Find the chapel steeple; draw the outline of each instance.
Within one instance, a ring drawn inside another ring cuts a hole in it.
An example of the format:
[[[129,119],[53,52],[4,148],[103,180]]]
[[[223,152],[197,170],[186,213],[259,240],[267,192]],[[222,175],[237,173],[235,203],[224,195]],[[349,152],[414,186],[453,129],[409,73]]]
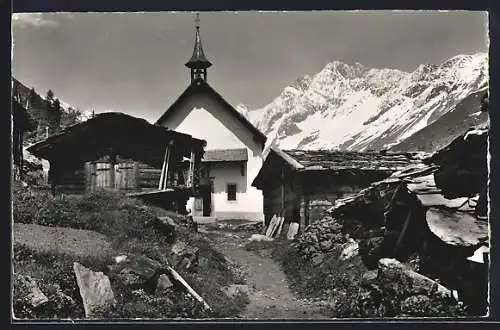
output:
[[[203,50],[202,45],[200,34],[199,17],[199,13],[196,13],[196,17],[195,21],[196,25],[196,34],[194,48],[193,53],[191,59],[184,65],[191,69],[191,82],[201,78],[203,81],[207,81],[207,70],[212,64],[207,60]]]

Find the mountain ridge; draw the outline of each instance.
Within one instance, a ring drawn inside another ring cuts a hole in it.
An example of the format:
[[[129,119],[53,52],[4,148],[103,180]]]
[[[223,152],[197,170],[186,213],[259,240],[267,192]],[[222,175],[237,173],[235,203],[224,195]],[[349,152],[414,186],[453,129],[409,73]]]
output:
[[[488,58],[486,53],[478,52],[474,54],[456,55],[438,64],[420,64],[412,73],[390,68],[370,69],[358,63],[351,65],[338,61],[330,62],[317,74],[300,77],[284,88],[280,95],[267,105],[259,109],[247,110],[243,112],[250,121],[268,137],[268,145],[276,145],[284,149],[330,149],[359,151],[372,150],[386,150],[400,143],[425,127],[431,125],[456,107],[468,97],[488,87]],[[486,121],[482,115],[481,120]]]

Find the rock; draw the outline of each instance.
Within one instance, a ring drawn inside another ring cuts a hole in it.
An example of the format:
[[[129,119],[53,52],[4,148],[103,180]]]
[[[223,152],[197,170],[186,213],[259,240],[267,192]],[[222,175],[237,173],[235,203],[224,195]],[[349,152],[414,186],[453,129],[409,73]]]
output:
[[[362,276],[361,281],[361,285],[368,286],[374,282],[377,279],[378,275],[378,270],[374,269],[376,270],[372,270],[365,272]]]
[[[41,291],[35,281],[29,276],[16,275],[17,283],[19,286],[19,292],[23,293],[23,296],[21,296],[21,299],[25,300],[29,305],[36,308],[48,302],[49,300],[45,294]]]
[[[194,246],[189,246],[186,242],[179,241],[172,246],[170,252],[170,256],[174,265],[178,268],[188,269],[186,270],[194,269],[198,266],[199,248]]]
[[[272,241],[275,240],[271,237],[264,235],[258,234],[254,234],[248,239],[251,241]]]
[[[333,246],[333,242],[330,240],[325,240],[320,243],[320,245],[321,249],[325,251],[326,251],[330,250]]]
[[[380,258],[384,257],[385,252],[388,252],[386,244],[384,237],[373,237],[368,239],[360,242],[358,253],[362,256],[364,262],[368,268],[377,268],[377,263]]]
[[[349,241],[343,245],[343,249],[341,253],[339,258],[344,261],[349,259],[358,254],[359,249],[359,245],[354,239],[350,238],[349,237]]]
[[[417,292],[435,293],[441,296],[446,297],[453,297],[452,291],[447,288],[433,280],[412,270],[397,260],[392,258],[384,258],[380,259],[378,263],[379,273],[383,276],[391,270],[395,269],[401,271],[401,275],[402,274],[410,279],[412,284],[412,291]]]
[[[77,282],[82,299],[86,317],[92,316],[95,311],[108,308],[115,303],[114,296],[109,279],[108,277],[101,272],[95,272],[85,267],[77,262],[74,262],[73,266]]]
[[[416,296],[411,296],[402,301],[401,306],[401,311],[406,314],[413,316],[428,316],[429,314],[428,307],[430,307],[431,301],[429,297],[425,295],[414,295]]]
[[[112,268],[113,273],[115,273],[118,279],[123,283],[134,288],[144,288],[150,284],[167,265],[165,265],[155,260],[142,256],[134,256],[130,256],[120,263]]]
[[[158,279],[156,289],[162,291],[166,289],[170,288],[174,285],[173,284],[170,279],[166,274],[161,274]]]
[[[128,258],[127,255],[119,255],[121,256],[116,256],[115,259],[115,261],[117,264],[124,261]]]
[[[191,215],[190,215],[186,217],[186,227],[192,231],[194,232],[198,232],[198,223],[196,223]]]
[[[161,233],[167,237],[169,242],[173,242],[175,240],[177,224],[170,217],[166,216],[162,217],[156,217],[151,221],[148,223],[146,223],[146,226],[151,226]]]
[[[208,265],[209,259],[205,257],[199,257],[198,266],[201,268],[206,268]]]
[[[294,239],[298,232],[299,227],[299,223],[293,222],[291,223],[290,223],[287,234],[287,239],[292,240]]]
[[[250,291],[248,285],[236,284],[232,284],[234,285],[231,285],[224,290],[226,294],[229,298],[232,298],[241,292],[242,293],[248,294]]]
[[[63,292],[58,284],[52,284],[48,289],[49,300],[55,304],[60,309],[68,309],[73,308],[76,304],[76,303],[73,298],[67,295]]]
[[[312,259],[312,261],[313,265],[317,266],[321,264],[324,260],[325,256],[322,254],[317,254],[319,255],[315,255]]]
[[[135,274],[133,269],[128,268],[124,268],[118,275],[119,278],[122,283],[128,286],[135,288],[137,288],[145,286],[145,285],[148,280],[146,278],[146,280],[142,278],[137,274]]]
[[[459,212],[443,208],[432,207],[427,210],[426,215],[427,224],[432,233],[438,237],[444,242],[453,246],[466,247],[478,245],[487,240],[488,236],[488,223],[485,221],[480,221],[473,215],[463,212]]]
[[[254,222],[250,223],[246,223],[237,225],[233,227],[233,230],[238,231],[260,231],[262,230],[264,226],[263,222]]]
[[[170,249],[171,253],[176,254],[181,254],[184,249],[187,248],[187,243],[186,243],[182,241],[179,241],[172,245]]]

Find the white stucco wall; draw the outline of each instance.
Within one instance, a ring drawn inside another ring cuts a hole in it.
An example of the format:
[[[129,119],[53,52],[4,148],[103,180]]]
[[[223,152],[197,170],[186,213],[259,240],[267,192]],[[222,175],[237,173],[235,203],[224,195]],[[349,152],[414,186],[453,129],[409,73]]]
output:
[[[211,166],[210,176],[215,177],[212,198],[213,211],[218,218],[233,217],[238,216],[234,213],[240,213],[240,217],[246,217],[250,214],[254,219],[263,220],[263,197],[261,191],[251,186],[252,182],[263,163],[261,146],[254,140],[251,132],[216,100],[208,95],[194,95],[179,105],[179,109],[165,121],[162,125],[180,132],[192,135],[193,137],[206,140],[207,144],[206,150],[221,149],[246,148],[248,153],[248,159],[243,183],[239,164]],[[237,202],[227,201],[226,191],[226,183],[238,182]],[[191,208],[191,204],[186,207]]]

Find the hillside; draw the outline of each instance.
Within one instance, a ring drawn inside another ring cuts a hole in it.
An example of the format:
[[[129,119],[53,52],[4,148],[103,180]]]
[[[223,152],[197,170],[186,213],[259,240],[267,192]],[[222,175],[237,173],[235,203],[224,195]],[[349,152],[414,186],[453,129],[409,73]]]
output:
[[[351,65],[337,61],[327,64],[324,69],[312,76],[305,76],[284,88],[283,92],[269,104],[261,109],[247,110],[241,105],[237,107],[268,137],[268,144],[274,143],[284,149],[333,149],[363,151],[387,149],[404,141],[423,129],[430,126],[419,135],[421,140],[426,140],[426,132],[434,137],[439,136],[445,140],[453,138],[443,136],[454,130],[459,131],[459,126],[471,123],[477,124],[485,123],[487,119],[486,115],[468,117],[479,110],[470,110],[469,104],[475,109],[477,98],[475,93],[486,90],[488,85],[488,56],[482,52],[471,55],[458,55],[449,59],[438,65],[430,64],[422,64],[410,73],[392,69],[369,69],[358,63]],[[416,144],[418,136],[407,144],[414,149],[421,149]],[[431,151],[428,144],[424,149]],[[404,148],[403,143],[398,150]]]
[[[45,94],[52,94],[50,98],[43,96],[33,88],[28,87],[12,76],[12,83],[13,95],[17,96],[32,118],[37,122],[38,126],[37,131],[28,133],[25,140],[29,143],[40,140],[46,136],[46,127],[49,127],[49,134],[53,134],[61,129],[79,122],[87,120],[92,114],[87,111],[81,111],[60,100],[50,91]]]

